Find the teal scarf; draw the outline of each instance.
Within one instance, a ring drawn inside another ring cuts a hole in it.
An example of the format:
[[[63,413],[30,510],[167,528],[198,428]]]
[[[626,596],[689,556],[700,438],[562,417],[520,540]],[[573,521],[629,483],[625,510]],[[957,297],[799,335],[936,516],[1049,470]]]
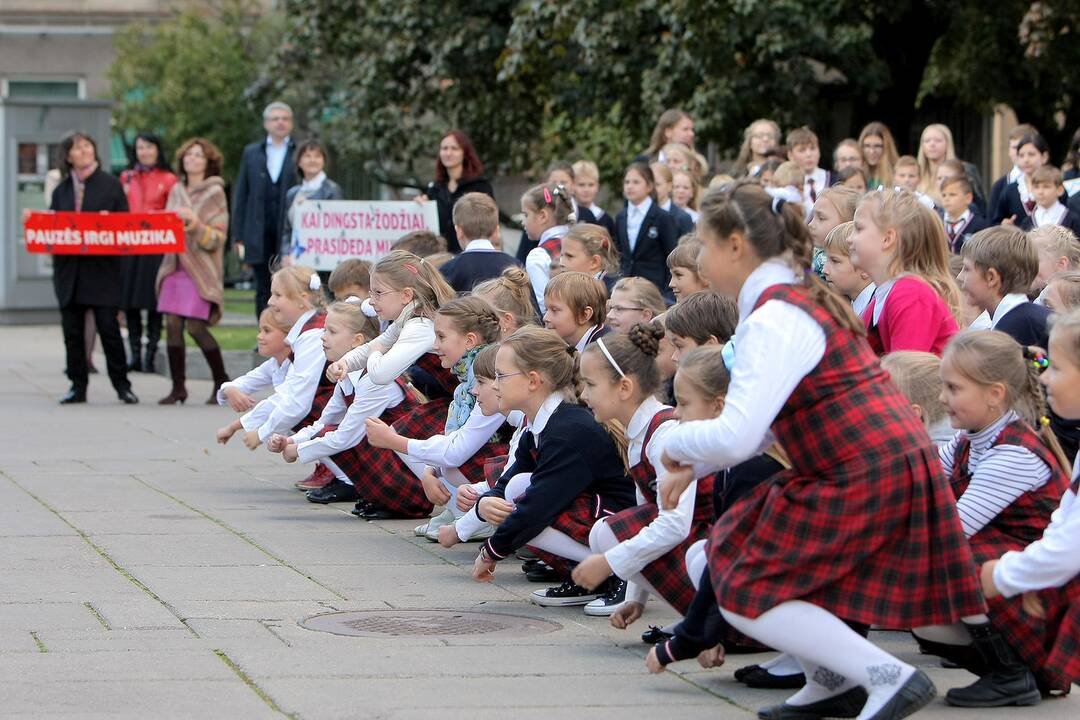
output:
[[[473,370],[473,364],[478,353],[486,346],[480,345],[467,351],[457,363],[450,370],[460,381],[453,394],[453,398],[448,410],[448,415],[444,431],[448,433],[458,429],[464,425],[471,413],[476,401],[475,397],[471,392],[476,380]]]

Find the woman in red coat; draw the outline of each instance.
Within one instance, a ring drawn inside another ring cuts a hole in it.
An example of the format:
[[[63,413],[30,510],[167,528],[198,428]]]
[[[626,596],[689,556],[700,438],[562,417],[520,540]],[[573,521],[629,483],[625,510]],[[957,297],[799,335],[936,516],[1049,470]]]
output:
[[[162,255],[136,255],[123,258],[123,308],[126,317],[131,358],[128,365],[130,371],[154,372],[155,358],[162,328],[162,316],[157,310],[155,282],[162,259]],[[170,192],[177,179],[169,166],[161,141],[156,135],[143,132],[136,137],[132,165],[120,177],[131,212],[148,212],[164,210]],[[142,310],[147,313],[145,357],[141,360],[143,326]]]

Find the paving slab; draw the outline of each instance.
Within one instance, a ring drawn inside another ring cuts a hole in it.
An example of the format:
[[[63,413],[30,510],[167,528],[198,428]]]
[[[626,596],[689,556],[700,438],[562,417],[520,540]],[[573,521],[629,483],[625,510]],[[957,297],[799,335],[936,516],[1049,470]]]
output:
[[[214,443],[214,430],[233,419],[228,409],[203,405],[160,407],[153,400],[168,393],[168,381],[160,376],[133,375],[134,389],[144,402],[135,407],[120,406],[103,376],[92,377],[87,406],[60,408],[54,400],[66,390],[60,332],[56,327],[3,328],[4,343],[17,351],[0,356],[0,436],[17,439],[0,459],[0,672],[0,718],[373,718],[429,720],[433,717],[532,720],[559,716],[654,720],[658,717],[748,719],[758,707],[783,701],[785,692],[748,689],[732,680],[733,669],[771,655],[731,656],[723,667],[707,670],[687,661],[656,677],[645,672],[640,631],[675,620],[675,612],[662,602],[650,602],[637,626],[622,632],[576,608],[544,609],[529,602],[532,585],[513,563],[503,563],[492,584],[477,584],[469,578],[476,544],[444,549],[412,534],[417,521],[360,521],[349,514],[350,505],[312,506],[291,485],[311,471],[263,451],[249,452],[236,440],[223,447]],[[554,623],[546,633],[507,638],[497,634],[344,636],[307,629],[303,621],[320,614],[375,610],[414,611],[450,610],[520,616]],[[941,690],[970,682],[967,672],[943,669],[902,633],[873,633],[874,642],[927,670]],[[1006,711],[1010,720],[1062,720],[1080,717],[1080,701],[1070,698]],[[939,700],[917,717],[930,719],[987,717],[985,712],[949,709]],[[209,382],[192,380],[188,389],[195,400],[209,394]]]

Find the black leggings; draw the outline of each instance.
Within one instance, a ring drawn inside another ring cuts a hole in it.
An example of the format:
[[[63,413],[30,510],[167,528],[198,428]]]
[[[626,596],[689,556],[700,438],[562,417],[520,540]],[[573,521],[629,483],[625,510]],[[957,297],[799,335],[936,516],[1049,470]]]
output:
[[[184,347],[183,333],[185,329],[192,337],[201,350],[205,353],[219,348],[218,344],[209,330],[206,321],[166,313],[165,317],[166,335],[166,344],[170,347]]]

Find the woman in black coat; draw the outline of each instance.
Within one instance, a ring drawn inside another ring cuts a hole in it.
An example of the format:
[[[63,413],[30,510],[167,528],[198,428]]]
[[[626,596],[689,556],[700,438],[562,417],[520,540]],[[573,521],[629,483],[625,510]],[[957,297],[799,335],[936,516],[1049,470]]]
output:
[[[483,176],[484,168],[471,141],[463,131],[454,128],[441,140],[438,160],[436,162],[435,180],[429,183],[425,195],[420,196],[420,200],[433,200],[437,203],[440,233],[447,240],[447,251],[458,254],[462,249],[458,240],[452,218],[452,208],[459,198],[470,192],[480,192],[495,198],[492,184]]]
[[[104,255],[56,255],[53,259],[53,283],[60,308],[67,360],[67,374],[71,382],[71,390],[59,401],[63,404],[85,403],[88,380],[88,366],[85,352],[84,321],[87,309],[93,313],[106,357],[109,378],[121,401],[130,405],[138,402],[128,379],[126,357],[117,317],[122,298],[123,276],[120,257]],[[64,137],[60,145],[60,162],[63,179],[53,193],[50,210],[85,212],[128,212],[128,202],[120,181],[99,168],[96,144],[88,134],[75,132]]]

